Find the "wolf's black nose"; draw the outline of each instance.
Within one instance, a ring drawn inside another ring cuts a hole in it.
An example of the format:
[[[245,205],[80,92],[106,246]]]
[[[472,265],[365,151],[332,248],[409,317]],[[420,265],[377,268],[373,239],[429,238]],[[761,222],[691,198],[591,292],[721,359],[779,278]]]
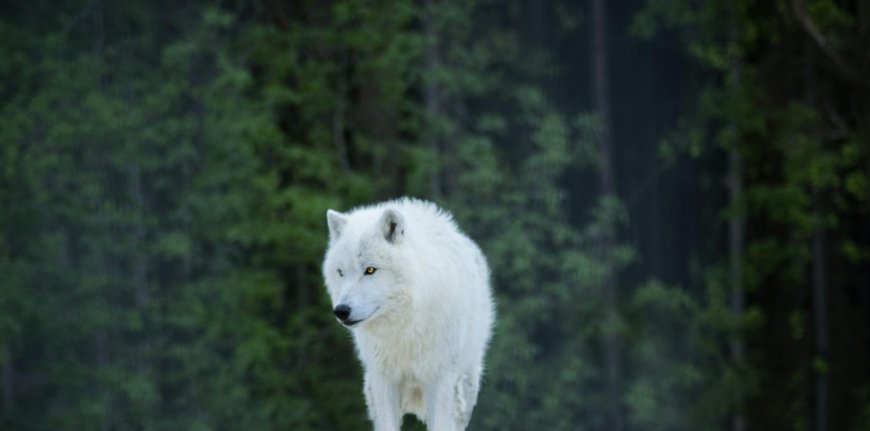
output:
[[[344,304],[337,305],[334,310],[334,313],[337,318],[343,321],[347,319],[350,315],[351,311],[350,307]]]

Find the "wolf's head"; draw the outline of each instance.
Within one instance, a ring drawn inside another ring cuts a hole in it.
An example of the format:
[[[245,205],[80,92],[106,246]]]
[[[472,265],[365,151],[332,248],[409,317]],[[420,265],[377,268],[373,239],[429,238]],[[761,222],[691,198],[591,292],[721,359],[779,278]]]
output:
[[[336,318],[347,327],[354,327],[374,320],[383,315],[396,313],[408,305],[408,297],[402,286],[409,285],[407,266],[411,264],[406,243],[406,220],[396,208],[368,208],[344,214],[331,210],[326,211],[329,230],[329,245],[323,265],[323,274]]]

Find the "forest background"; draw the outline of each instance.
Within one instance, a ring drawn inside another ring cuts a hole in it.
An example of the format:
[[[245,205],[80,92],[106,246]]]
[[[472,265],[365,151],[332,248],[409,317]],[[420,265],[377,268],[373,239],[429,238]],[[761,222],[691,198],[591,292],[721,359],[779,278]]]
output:
[[[470,430],[870,430],[870,3],[858,0],[581,0],[455,0],[59,1],[0,2],[0,430],[355,430],[368,428],[359,369],[347,331],[333,320],[319,270],[327,236],[324,212],[404,195],[430,199],[450,210],[490,259],[499,315],[487,362],[486,376]],[[405,429],[423,429],[409,417]]]

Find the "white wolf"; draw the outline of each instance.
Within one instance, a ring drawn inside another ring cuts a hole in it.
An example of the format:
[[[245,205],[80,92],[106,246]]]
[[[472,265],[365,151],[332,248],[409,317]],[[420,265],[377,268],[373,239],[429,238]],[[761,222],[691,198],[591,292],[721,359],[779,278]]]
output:
[[[364,371],[364,396],[375,431],[399,431],[404,413],[412,413],[426,423],[429,430],[442,431],[465,430],[477,399],[485,352],[490,337],[494,314],[494,307],[489,285],[489,269],[480,248],[460,231],[450,215],[429,202],[406,198],[352,210],[345,215],[328,209],[329,245],[323,265],[324,279],[338,320],[351,330]]]

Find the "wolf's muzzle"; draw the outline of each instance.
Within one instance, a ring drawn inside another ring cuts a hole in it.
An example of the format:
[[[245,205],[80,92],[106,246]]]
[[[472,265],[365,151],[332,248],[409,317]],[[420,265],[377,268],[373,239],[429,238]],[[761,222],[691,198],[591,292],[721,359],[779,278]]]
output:
[[[354,325],[362,320],[356,320],[354,321],[350,320],[351,311],[350,307],[344,304],[340,304],[334,308],[334,315],[340,320],[342,324],[349,327]]]

